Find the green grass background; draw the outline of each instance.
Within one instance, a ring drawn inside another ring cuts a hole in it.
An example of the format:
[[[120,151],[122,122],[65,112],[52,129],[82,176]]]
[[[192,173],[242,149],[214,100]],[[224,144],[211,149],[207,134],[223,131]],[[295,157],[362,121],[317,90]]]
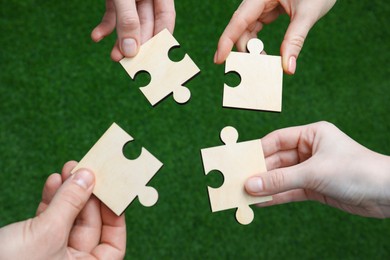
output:
[[[128,237],[126,258],[152,259],[157,258],[267,258],[390,259],[390,221],[354,216],[315,202],[294,203],[262,209],[254,207],[255,218],[251,225],[243,226],[234,221],[234,209],[211,214],[206,187],[221,179],[204,175],[199,149],[220,144],[219,133],[224,126],[231,125],[237,128],[241,140],[258,139],[275,129],[325,120],[332,122],[364,146],[384,154],[390,154],[389,33],[390,4],[385,1],[374,0],[354,1],[350,0],[338,1],[330,13],[318,22],[310,32],[298,61],[297,72],[295,76],[283,76],[283,113],[271,113],[222,108],[222,90],[227,78],[224,74],[224,65],[214,65],[212,61],[218,39],[240,1],[176,1],[177,20],[174,35],[181,45],[179,53],[188,53],[201,69],[201,73],[187,84],[193,94],[190,102],[184,106],[176,104],[171,96],[153,109],[138,89],[149,77],[141,76],[133,82],[120,65],[111,61],[109,55],[116,36],[112,35],[97,45],[90,40],[90,32],[100,20],[104,11],[104,1],[74,1],[12,0],[1,2],[0,17],[0,226],[32,217],[39,202],[44,181],[50,173],[60,171],[64,162],[72,159],[79,160],[114,121],[135,138],[134,144],[125,149],[128,154],[134,154],[142,145],[163,162],[164,166],[151,182],[160,194],[158,203],[152,208],[143,207],[136,199],[126,212]],[[259,36],[263,40],[267,53],[277,55],[289,20],[286,15],[264,29]]]

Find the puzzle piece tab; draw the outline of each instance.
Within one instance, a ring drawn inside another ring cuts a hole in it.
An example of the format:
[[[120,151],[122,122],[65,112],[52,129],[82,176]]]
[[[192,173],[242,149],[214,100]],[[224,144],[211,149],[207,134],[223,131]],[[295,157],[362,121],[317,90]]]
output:
[[[185,83],[197,74],[200,70],[187,54],[186,54],[182,60],[178,62],[174,62],[169,59],[168,54],[169,50],[176,46],[179,46],[179,44],[166,28],[145,43],[140,47],[139,52],[134,58],[123,58],[120,63],[132,79],[139,71],[147,71],[151,77],[150,83],[147,86],[139,88],[143,93],[151,104],[155,105],[167,96],[172,93],[176,102],[181,103],[187,102],[190,98],[191,94],[188,88],[184,86]]]
[[[237,72],[241,78],[241,83],[236,87],[230,87],[224,83],[223,106],[226,107],[272,111],[281,112],[282,106],[282,80],[283,74],[281,56],[262,55],[260,54],[263,50],[263,43],[258,39],[251,39],[247,44],[248,53],[235,52],[231,52],[226,60],[225,73],[233,71]]]
[[[253,175],[267,171],[265,163],[264,156],[260,139],[237,143],[238,137],[238,131],[234,128],[229,126],[222,129],[220,136],[225,145],[209,148],[201,149],[201,154],[206,175],[213,170],[221,171],[224,177],[224,182],[221,187],[217,188],[208,187],[209,196],[212,212],[224,210],[233,208],[237,208],[236,215],[237,221],[242,224],[247,224],[251,223],[254,217],[253,210],[248,206],[253,204],[260,203],[272,200],[272,196],[262,197],[258,197],[252,196],[246,193],[244,186],[246,180]]]
[[[140,203],[146,206],[152,206],[158,201],[158,193],[153,187],[145,186],[156,173],[164,165],[143,147],[140,156],[134,160],[127,159],[123,154],[123,146],[134,139],[117,125],[114,122],[111,126],[98,141],[83,158],[73,170],[72,173],[81,168],[86,168],[92,170],[95,175],[95,185],[93,193],[116,214],[119,216],[134,199],[138,196]]]

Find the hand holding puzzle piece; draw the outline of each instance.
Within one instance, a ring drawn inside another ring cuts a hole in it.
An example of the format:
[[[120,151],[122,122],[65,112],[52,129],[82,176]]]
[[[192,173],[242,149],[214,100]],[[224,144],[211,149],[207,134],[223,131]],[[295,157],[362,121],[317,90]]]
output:
[[[137,55],[132,58],[125,58],[120,61],[120,63],[129,75],[133,79],[138,72],[143,71],[147,71],[151,76],[151,82],[146,86],[140,88],[143,93],[153,107],[172,92],[176,102],[181,103],[186,103],[190,98],[191,94],[188,88],[183,85],[200,71],[196,65],[187,54],[186,54],[182,60],[178,62],[174,62],[169,59],[168,55],[168,51],[179,44],[166,28],[163,30],[141,46]]]
[[[72,174],[81,168],[87,168],[94,172],[96,181],[93,193],[116,214],[119,216],[134,199],[137,195],[141,203],[145,206],[152,206],[158,201],[158,192],[152,187],[146,186],[149,181],[157,172],[161,168],[163,164],[143,147],[139,157],[134,160],[130,160],[124,157],[123,152],[123,146],[134,139],[117,125],[114,122],[112,125],[84,157],[73,170]]]
[[[214,147],[201,149],[201,154],[206,175],[213,170],[218,170],[222,172],[224,176],[224,184],[218,189],[208,187],[209,196],[211,207],[213,212],[234,208],[238,208],[236,212],[236,220],[242,224],[248,224],[252,222],[254,214],[249,205],[269,201],[273,198],[269,196],[265,197],[255,197],[247,194],[244,188],[244,183],[248,178],[257,173],[262,173],[267,171],[260,139],[238,143],[238,131],[234,128],[229,126],[222,129],[220,135],[222,140],[225,145]]]

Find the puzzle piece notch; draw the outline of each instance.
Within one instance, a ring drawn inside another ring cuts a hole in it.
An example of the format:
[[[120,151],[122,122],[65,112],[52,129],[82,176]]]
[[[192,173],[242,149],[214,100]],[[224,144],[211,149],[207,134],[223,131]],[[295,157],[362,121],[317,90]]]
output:
[[[222,186],[224,182],[224,177],[223,173],[218,170],[211,170],[207,175],[208,183],[208,187],[213,188],[217,188]]]
[[[259,54],[263,51],[264,46],[260,39],[251,39],[247,44],[247,48],[250,53],[231,52],[228,57],[225,64],[225,73],[236,72],[240,75],[241,81],[239,85],[235,87],[230,87],[224,83],[223,106],[226,107],[270,111],[281,112],[282,106],[282,80],[283,74],[281,56],[263,55]]]
[[[164,29],[141,46],[137,55],[132,58],[125,58],[120,61],[120,63],[133,80],[135,76],[139,71],[145,71],[149,73],[151,77],[150,83],[147,86],[139,88],[153,107],[170,94],[173,93],[173,97],[176,102],[181,104],[187,102],[191,96],[190,90],[183,85],[201,71],[186,53],[181,61],[175,62],[169,59],[168,54],[169,50],[180,45],[168,30]]]
[[[257,173],[266,172],[265,162],[260,139],[237,143],[238,137],[238,131],[233,127],[229,126],[222,129],[220,136],[221,140],[225,145],[201,149],[201,154],[206,175],[215,170],[223,173],[224,181],[221,187],[217,188],[208,187],[208,191],[212,212],[224,210],[233,208],[237,208],[236,215],[237,221],[242,224],[247,224],[251,223],[254,217],[253,210],[248,206],[250,205],[272,200],[271,196],[263,197],[257,197],[247,194],[244,188],[245,181],[251,176]]]
[[[146,186],[152,177],[156,174],[163,164],[144,148],[141,149],[141,153],[137,159],[131,160],[124,157],[123,152],[124,145],[134,139],[117,125],[114,122],[112,125],[95,144],[72,171],[72,174],[81,168],[86,168],[92,170],[95,175],[95,185],[93,193],[116,214],[119,216],[134,199],[138,196],[140,203],[145,206],[152,206],[158,201],[158,192],[152,187]]]

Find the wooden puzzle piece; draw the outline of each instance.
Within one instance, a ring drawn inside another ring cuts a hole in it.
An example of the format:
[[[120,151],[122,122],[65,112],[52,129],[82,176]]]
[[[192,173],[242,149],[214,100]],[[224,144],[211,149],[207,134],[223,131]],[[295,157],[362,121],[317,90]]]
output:
[[[247,45],[249,53],[231,52],[226,60],[225,73],[235,71],[241,76],[241,82],[238,86],[233,88],[224,83],[223,106],[226,107],[272,111],[281,112],[282,106],[282,80],[283,74],[281,56],[262,55],[260,54],[263,50],[263,43],[258,39],[251,39]]]
[[[222,186],[218,188],[214,188],[208,187],[209,196],[212,212],[224,210],[233,208],[237,208],[236,215],[237,221],[242,224],[247,224],[251,223],[254,217],[253,210],[248,206],[253,204],[260,203],[272,200],[272,196],[262,197],[258,197],[252,196],[246,193],[244,186],[245,181],[250,177],[256,174],[266,172],[266,167],[261,143],[261,139],[237,143],[238,133],[235,128],[229,126],[222,129],[220,136],[222,141],[226,145],[202,149],[201,152],[205,174],[215,170],[222,172],[224,179]]]
[[[142,148],[140,156],[134,160],[127,159],[123,154],[123,146],[134,139],[117,125],[114,122],[111,126],[97,142],[83,158],[73,170],[72,173],[81,168],[86,168],[92,170],[95,175],[95,185],[93,193],[116,214],[119,216],[134,199],[138,196],[140,203],[145,206],[152,206],[158,201],[158,193],[153,187],[145,186],[163,165],[163,164],[144,148]]]
[[[147,71],[151,77],[150,83],[147,86],[139,88],[143,93],[151,104],[155,105],[167,96],[172,93],[176,102],[181,103],[187,102],[190,98],[191,94],[188,88],[183,86],[186,82],[196,75],[200,70],[187,54],[186,54],[182,60],[178,62],[174,62],[169,59],[168,54],[169,50],[176,46],[179,46],[179,44],[166,28],[140,47],[139,52],[135,57],[122,59],[120,63],[132,79],[139,71]]]

